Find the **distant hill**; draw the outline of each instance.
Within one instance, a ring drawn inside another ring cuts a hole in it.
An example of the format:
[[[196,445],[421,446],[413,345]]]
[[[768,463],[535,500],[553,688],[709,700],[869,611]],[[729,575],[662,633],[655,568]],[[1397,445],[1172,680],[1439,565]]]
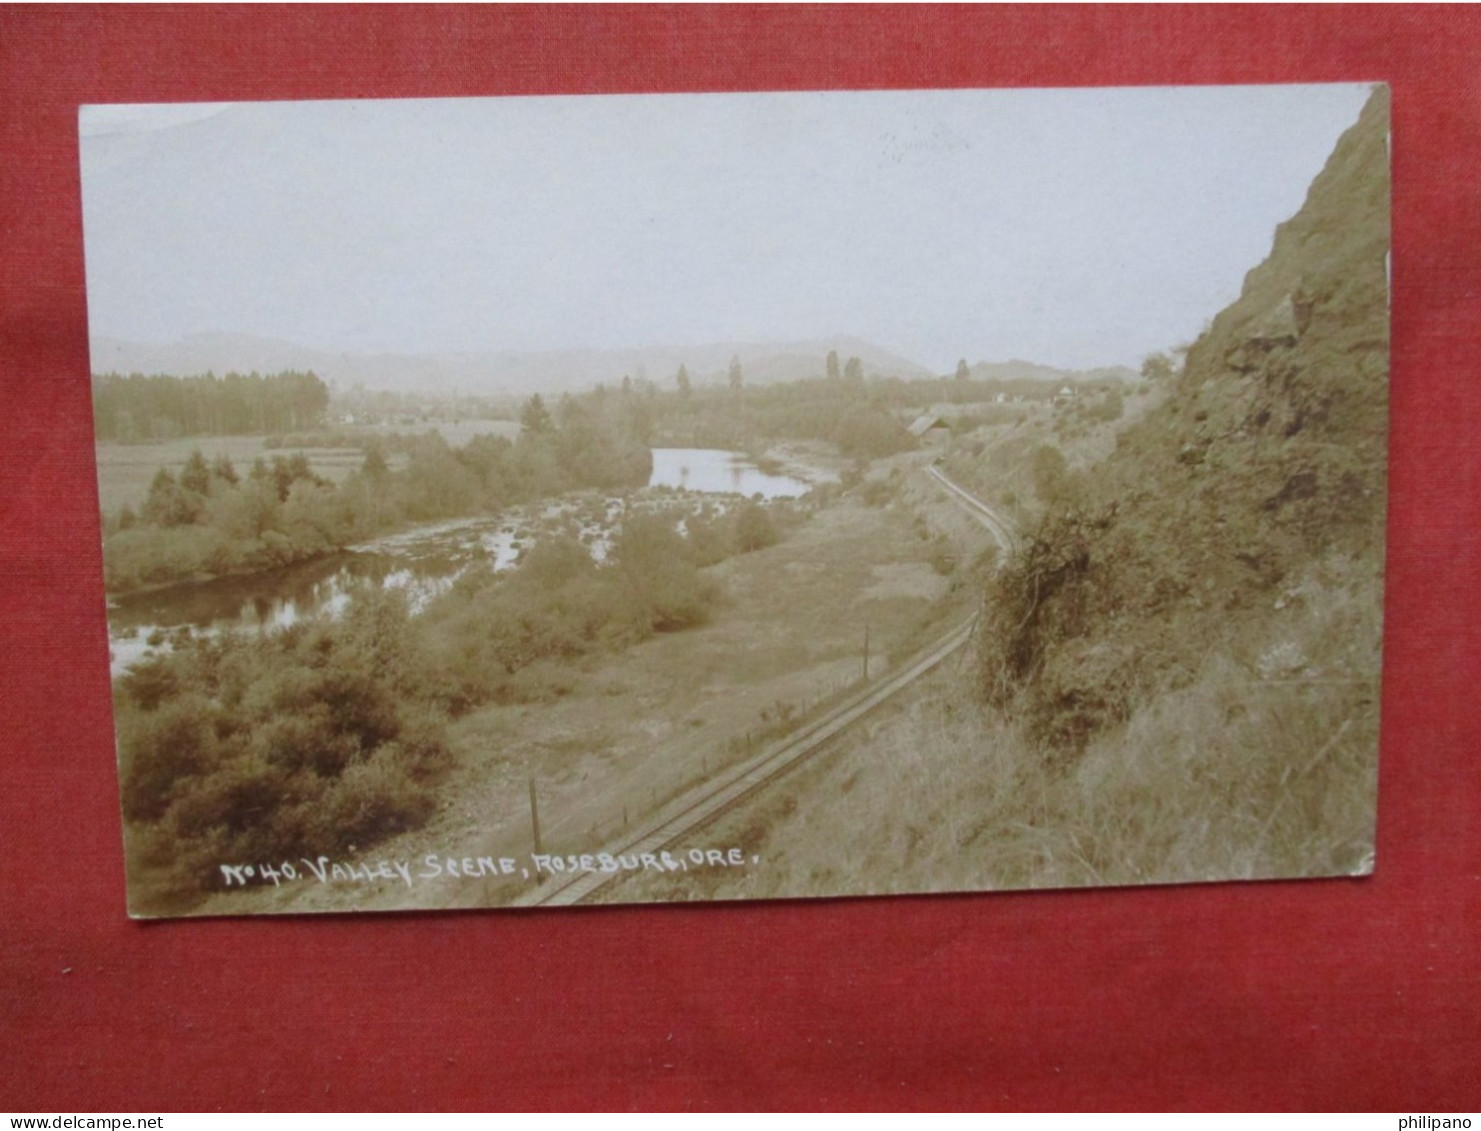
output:
[[[1008,382],[1028,380],[1048,382],[1114,380],[1133,382],[1142,380],[1139,373],[1126,367],[1104,367],[1085,370],[1064,370],[1018,359],[1012,359],[1004,362],[978,362],[969,367],[971,376],[974,380]]]
[[[238,334],[196,334],[170,344],[144,344],[101,336],[92,339],[92,372],[193,374],[231,371],[268,373],[290,369],[311,370],[325,380],[344,386],[412,393],[516,394],[583,389],[599,383],[616,384],[625,376],[671,385],[682,363],[696,385],[725,382],[732,357],[739,357],[747,384],[766,384],[824,375],[828,353],[836,350],[841,362],[852,356],[860,357],[866,376],[913,378],[934,376],[928,368],[860,339],[846,336],[795,342],[728,342],[613,350],[509,351],[424,355],[324,351],[274,339]]]

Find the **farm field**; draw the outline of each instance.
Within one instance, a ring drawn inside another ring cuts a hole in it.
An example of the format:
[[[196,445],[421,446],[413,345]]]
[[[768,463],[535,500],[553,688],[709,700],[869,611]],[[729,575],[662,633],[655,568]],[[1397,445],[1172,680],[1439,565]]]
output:
[[[243,473],[257,457],[305,455],[315,473],[337,484],[363,463],[363,453],[356,447],[266,447],[267,436],[228,436],[195,438],[142,444],[100,443],[95,445],[101,513],[113,514],[125,506],[138,507],[147,496],[150,483],[161,466],[178,473],[191,453],[198,449],[209,460],[223,454]],[[442,434],[450,446],[461,447],[476,435],[500,435],[512,438],[520,430],[517,422],[490,420],[408,426],[379,425],[335,430],[345,434],[369,439],[397,434],[417,434],[435,430]],[[393,455],[388,462],[395,468],[398,461]]]

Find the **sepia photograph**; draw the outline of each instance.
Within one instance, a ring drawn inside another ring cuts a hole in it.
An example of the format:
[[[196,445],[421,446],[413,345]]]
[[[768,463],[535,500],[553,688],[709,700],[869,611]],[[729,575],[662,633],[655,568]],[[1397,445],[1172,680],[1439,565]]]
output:
[[[1389,90],[1379,83],[1307,85],[627,95],[82,106],[79,127],[93,410],[128,908],[142,918],[749,900],[1364,876],[1375,870],[1389,378]]]

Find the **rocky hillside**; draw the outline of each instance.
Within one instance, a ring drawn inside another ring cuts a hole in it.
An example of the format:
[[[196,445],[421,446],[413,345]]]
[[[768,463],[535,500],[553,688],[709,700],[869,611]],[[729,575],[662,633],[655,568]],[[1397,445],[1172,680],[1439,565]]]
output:
[[[1388,91],[1380,87],[1313,183],[1301,212],[1278,228],[1270,256],[1248,274],[1241,295],[1194,344],[1166,402],[1122,435],[1116,451],[1062,508],[1047,516],[1018,561],[990,584],[980,670],[984,694],[997,706],[1015,705],[1046,757],[1072,765],[1096,738],[1122,726],[1161,697],[1198,681],[1213,657],[1253,685],[1284,680],[1363,688],[1330,708],[1348,735],[1376,732],[1377,637],[1384,519],[1387,415],[1389,194]],[[1359,728],[1353,719],[1370,705],[1372,718]]]

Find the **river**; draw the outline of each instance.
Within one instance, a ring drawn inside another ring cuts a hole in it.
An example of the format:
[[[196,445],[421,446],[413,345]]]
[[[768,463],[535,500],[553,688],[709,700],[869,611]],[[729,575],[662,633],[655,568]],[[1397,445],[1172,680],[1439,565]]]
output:
[[[798,497],[807,492],[813,484],[803,479],[765,472],[743,454],[713,449],[653,449],[653,467],[648,486],[654,487],[666,486],[704,493],[732,493],[750,497],[759,494],[767,498]]]
[[[115,676],[154,651],[168,648],[171,635],[178,632],[269,631],[322,615],[338,615],[366,585],[406,590],[414,608],[444,591],[475,561],[491,561],[496,569],[513,568],[523,548],[543,533],[563,531],[578,537],[599,561],[605,556],[612,534],[629,508],[644,509],[667,494],[643,491],[630,499],[590,492],[511,508],[496,516],[452,521],[414,529],[366,543],[328,557],[274,571],[191,584],[114,599],[108,609],[111,669]],[[719,450],[654,448],[649,488],[678,488],[696,495],[795,498],[812,488],[807,479],[764,471],[743,454]]]

